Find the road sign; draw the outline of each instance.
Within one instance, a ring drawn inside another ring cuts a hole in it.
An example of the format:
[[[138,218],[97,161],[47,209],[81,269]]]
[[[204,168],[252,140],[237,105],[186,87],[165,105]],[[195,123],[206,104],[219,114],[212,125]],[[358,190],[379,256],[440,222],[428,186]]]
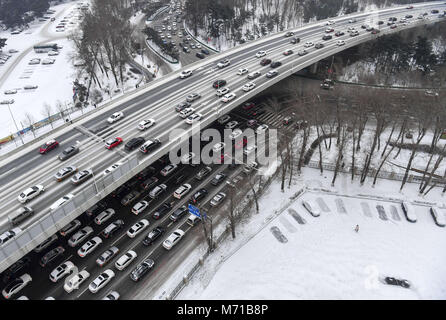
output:
[[[201,218],[201,217],[199,209],[191,204],[188,205],[189,213]]]

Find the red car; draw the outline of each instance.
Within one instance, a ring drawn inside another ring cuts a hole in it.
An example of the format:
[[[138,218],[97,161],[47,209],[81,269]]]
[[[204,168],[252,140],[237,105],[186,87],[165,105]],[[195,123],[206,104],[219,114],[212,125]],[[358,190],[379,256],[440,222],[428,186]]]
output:
[[[40,147],[39,152],[40,154],[44,154],[55,148],[59,146],[59,143],[54,139],[47,142],[43,145]]]
[[[260,65],[265,66],[271,63],[271,60],[269,59],[264,58],[264,60],[263,58],[260,62]]]
[[[255,104],[251,102],[247,102],[243,105],[243,109],[245,110],[248,110],[256,106],[255,105]]]
[[[247,137],[243,138],[243,140],[241,140],[236,143],[235,144],[235,149],[240,149],[244,147],[245,145],[246,147],[247,142],[247,138],[245,138]]]
[[[111,139],[107,141],[105,146],[107,149],[111,149],[117,146],[124,141],[123,140],[123,139],[119,137],[114,138],[116,139]]]

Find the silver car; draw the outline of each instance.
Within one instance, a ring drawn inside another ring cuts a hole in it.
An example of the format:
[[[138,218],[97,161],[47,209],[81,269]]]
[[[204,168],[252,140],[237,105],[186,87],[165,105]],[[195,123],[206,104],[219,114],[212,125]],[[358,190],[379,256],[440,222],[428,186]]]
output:
[[[78,171],[77,167],[72,165],[73,166],[68,166],[61,169],[57,172],[54,176],[57,181],[61,181]]]
[[[111,260],[114,257],[119,253],[119,249],[117,247],[113,246],[101,254],[96,261],[97,264],[101,267]]]
[[[85,169],[87,170],[82,170],[78,172],[71,178],[71,182],[76,185],[79,184],[80,184],[87,180],[93,176],[93,172],[92,169]]]

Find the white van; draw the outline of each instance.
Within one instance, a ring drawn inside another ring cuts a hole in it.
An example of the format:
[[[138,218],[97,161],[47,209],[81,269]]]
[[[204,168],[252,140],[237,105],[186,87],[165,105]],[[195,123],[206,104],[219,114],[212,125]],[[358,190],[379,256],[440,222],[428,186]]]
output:
[[[187,220],[187,224],[191,226],[192,227],[197,224],[201,220],[198,216],[191,214],[190,215]]]
[[[408,221],[414,223],[417,221],[417,217],[415,213],[415,209],[414,208],[409,202],[403,201],[401,205],[402,207],[402,209]]]

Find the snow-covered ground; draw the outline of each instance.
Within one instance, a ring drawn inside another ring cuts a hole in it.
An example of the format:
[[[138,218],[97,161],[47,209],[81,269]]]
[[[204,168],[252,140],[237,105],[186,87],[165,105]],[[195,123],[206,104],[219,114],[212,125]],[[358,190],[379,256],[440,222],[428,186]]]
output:
[[[237,226],[236,240],[229,239],[219,246],[176,299],[446,299],[446,277],[443,270],[446,259],[446,229],[435,226],[427,206],[415,205],[418,222],[412,224],[406,220],[400,206],[400,200],[434,202],[443,207],[441,189],[437,188],[425,198],[418,198],[416,184],[409,184],[402,195],[398,191],[398,182],[379,180],[379,188],[372,188],[368,182],[362,188],[357,181],[351,183],[348,175],[341,175],[336,188],[329,187],[331,174],[320,175],[317,170],[304,168],[302,175],[291,189],[280,192],[280,182],[273,183],[260,200],[260,214],[251,213],[251,218],[242,225]],[[407,289],[384,284],[381,280],[385,275],[411,281],[412,289]],[[301,205],[302,199],[315,201],[322,212],[319,218],[312,217]],[[303,186],[310,188],[294,202],[290,196]],[[285,238],[285,242],[280,242],[273,234],[274,229],[279,230]],[[382,205],[387,215],[379,217],[376,205]],[[179,266],[177,274],[185,274],[187,270]],[[345,213],[340,210],[341,202],[346,209]],[[360,228],[357,234],[353,228],[358,224]],[[337,193],[323,192],[321,188]],[[166,286],[160,290],[170,291]],[[283,212],[276,212],[281,207]]]

